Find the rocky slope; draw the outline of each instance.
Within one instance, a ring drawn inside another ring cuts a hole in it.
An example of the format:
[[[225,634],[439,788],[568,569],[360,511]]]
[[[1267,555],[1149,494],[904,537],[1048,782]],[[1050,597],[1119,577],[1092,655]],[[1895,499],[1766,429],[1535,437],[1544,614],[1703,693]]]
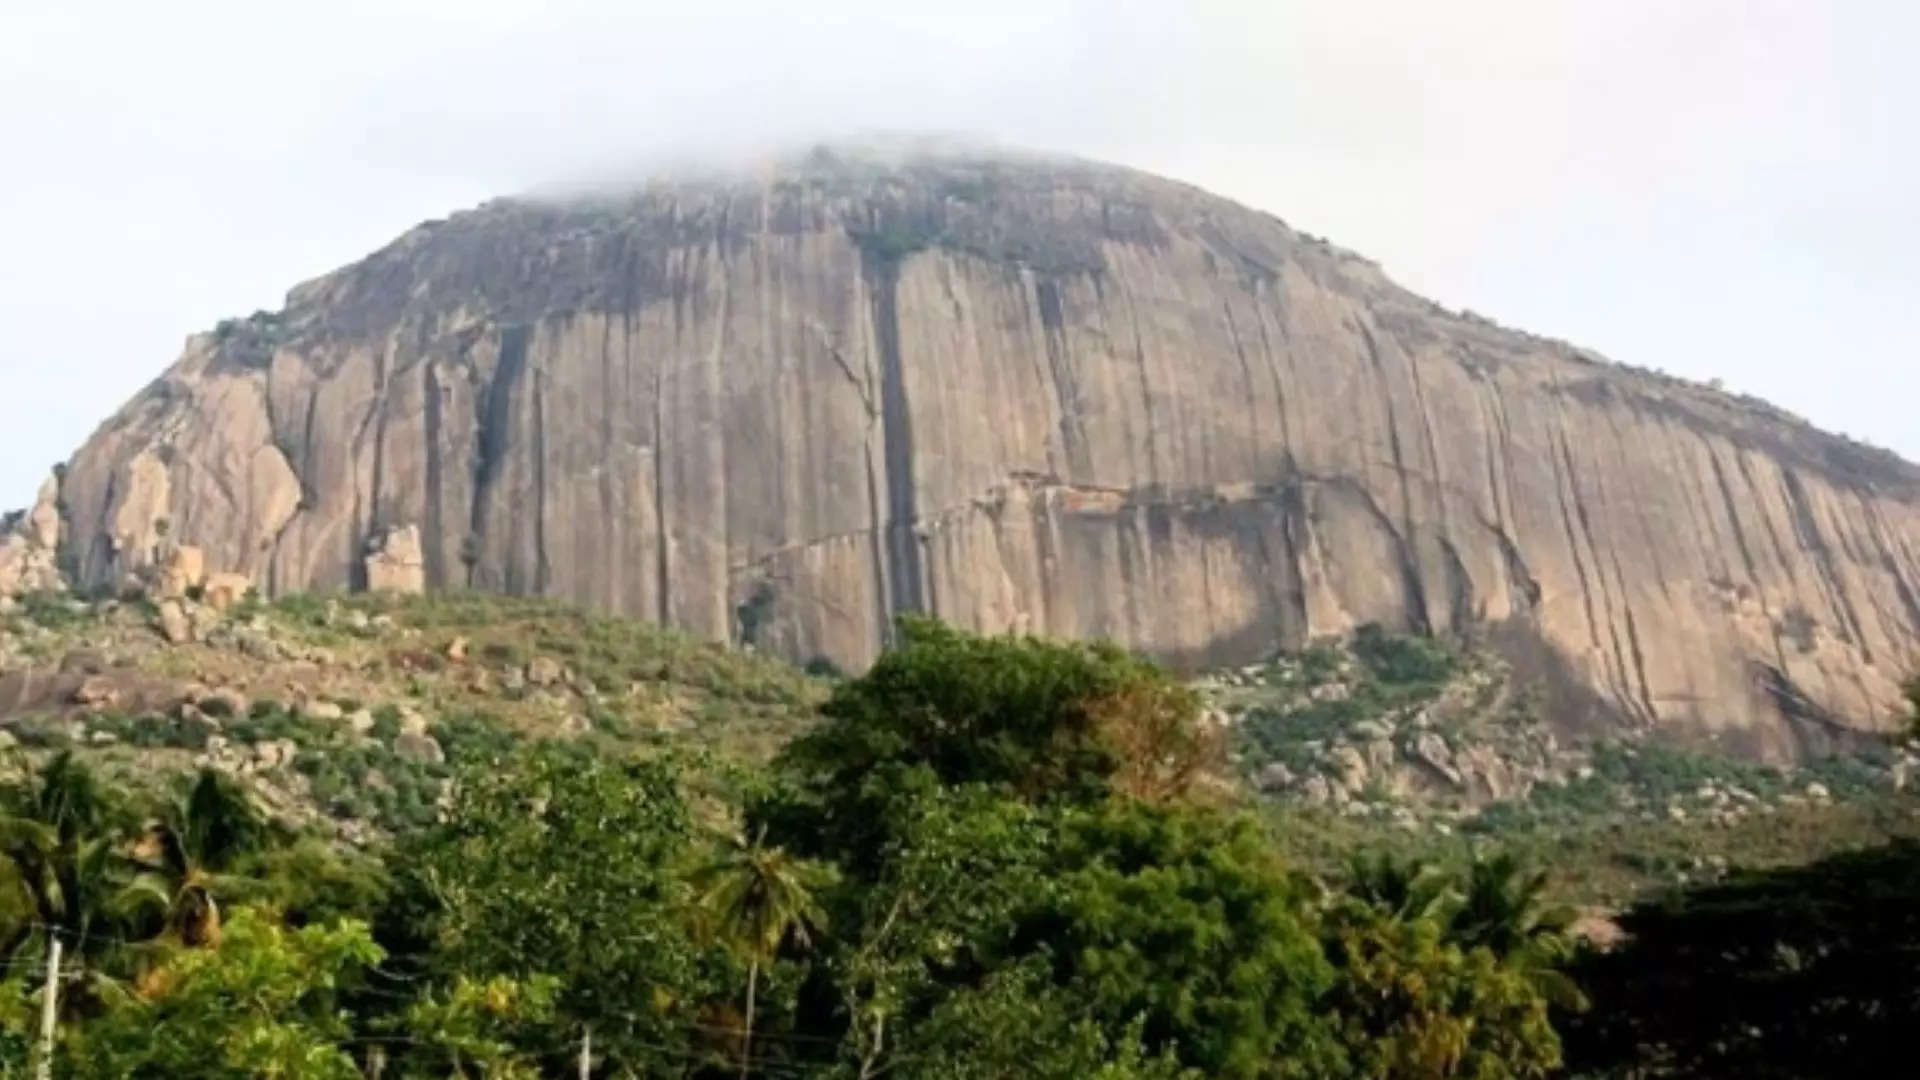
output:
[[[1893,721],[1898,680],[1920,663],[1920,470],[1889,455],[1824,434],[1758,403],[1602,362],[1575,349],[1441,309],[1393,285],[1373,264],[1201,191],[1121,169],[1063,160],[943,155],[892,162],[821,152],[751,175],[660,182],[616,197],[501,201],[415,229],[364,261],[293,289],[285,307],[194,337],[177,363],[103,426],[72,459],[60,491],[70,569],[89,587],[141,571],[169,536],[268,590],[463,585],[551,595],[852,667],[882,646],[892,612],[926,608],[966,625],[1113,637],[1191,666],[1244,662],[1364,623],[1482,635],[1551,692],[1549,714],[1565,729],[1660,729],[1764,756],[1790,757]]]

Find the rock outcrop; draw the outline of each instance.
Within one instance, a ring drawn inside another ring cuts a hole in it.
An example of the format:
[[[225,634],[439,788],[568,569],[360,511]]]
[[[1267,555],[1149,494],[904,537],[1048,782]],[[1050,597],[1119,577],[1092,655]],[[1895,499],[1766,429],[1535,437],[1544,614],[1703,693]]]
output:
[[[56,591],[65,586],[57,563],[61,536],[61,517],[58,505],[59,487],[55,478],[49,478],[41,487],[32,508],[0,520],[0,610],[4,610],[21,593]]]
[[[391,528],[374,539],[365,560],[364,570],[366,587],[371,590],[405,593],[419,593],[425,591],[426,581],[424,559],[418,525]]]
[[[895,612],[928,609],[965,625],[1116,638],[1185,665],[1239,662],[1365,622],[1481,635],[1549,686],[1560,725],[1657,727],[1781,758],[1893,721],[1897,681],[1920,664],[1920,470],[1888,454],[1822,433],[1767,405],[1604,362],[1575,348],[1442,309],[1396,286],[1373,264],[1243,207],[1149,175],[1075,161],[947,156],[888,162],[821,153],[747,177],[660,182],[631,193],[566,201],[506,200],[419,227],[364,261],[293,289],[284,311],[223,323],[102,427],[69,463],[63,497],[81,581],[109,583],[155,559],[157,535],[193,545],[272,592],[380,585],[368,545],[415,530],[420,584],[550,594],[727,638],[749,620],[756,647],[859,666],[881,648]]]

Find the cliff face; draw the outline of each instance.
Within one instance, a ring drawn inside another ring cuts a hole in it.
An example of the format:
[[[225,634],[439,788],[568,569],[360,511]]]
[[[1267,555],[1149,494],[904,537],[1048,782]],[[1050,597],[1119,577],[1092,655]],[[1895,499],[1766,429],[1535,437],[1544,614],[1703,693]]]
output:
[[[891,166],[819,156],[754,178],[664,183],[613,200],[502,201],[415,229],[369,259],[294,289],[284,310],[193,337],[180,361],[99,429],[69,464],[62,493],[73,559],[85,584],[110,582],[150,560],[161,532],[275,591],[365,586],[369,550],[416,528],[425,583],[545,593],[854,667],[881,648],[892,612],[924,608],[966,625],[1115,638],[1184,664],[1240,662],[1363,622],[1479,634],[1550,683],[1561,723],[1656,726],[1778,757],[1893,719],[1899,679],[1920,664],[1920,470],[1748,401],[1596,361],[1568,347],[1446,312],[1391,284],[1375,266],[1237,205],[1143,174],[1071,161],[941,158]]]

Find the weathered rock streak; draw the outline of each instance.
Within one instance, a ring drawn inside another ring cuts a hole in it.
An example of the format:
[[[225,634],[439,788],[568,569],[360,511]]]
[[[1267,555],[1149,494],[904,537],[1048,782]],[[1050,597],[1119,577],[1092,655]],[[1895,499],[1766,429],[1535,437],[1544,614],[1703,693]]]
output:
[[[1552,681],[1560,720],[1658,726],[1784,757],[1839,732],[1891,723],[1898,680],[1920,663],[1920,469],[1741,398],[1603,362],[1571,347],[1445,311],[1391,284],[1373,264],[1194,188],[1081,162],[946,158],[891,166],[815,160],[750,179],[662,183],[614,200],[500,201],[414,230],[366,260],[292,290],[285,311],[194,337],[177,364],[104,425],[70,462],[62,495],[80,577],[107,583],[149,559],[155,522],[271,591],[364,587],[369,541],[417,526],[426,584],[552,594],[726,638],[747,629],[763,648],[859,665],[881,648],[892,613],[921,608],[971,626],[1114,638],[1183,663],[1236,662],[1366,621],[1481,634]]]

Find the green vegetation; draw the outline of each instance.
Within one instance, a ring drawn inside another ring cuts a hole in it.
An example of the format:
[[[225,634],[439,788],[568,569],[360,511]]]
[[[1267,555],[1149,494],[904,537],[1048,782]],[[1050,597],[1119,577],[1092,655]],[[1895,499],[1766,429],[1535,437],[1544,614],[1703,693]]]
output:
[[[36,1046],[45,957],[60,942],[53,1066],[57,1076],[570,1078],[589,1077],[1055,1080],[1492,1080],[1559,1075],[1809,1075],[1827,1058],[1861,1068],[1916,1011],[1908,979],[1920,848],[1870,845],[1915,830],[1913,808],[1864,763],[1781,772],[1650,745],[1592,747],[1584,774],[1439,827],[1239,798],[1206,699],[1156,666],[1112,647],[970,634],[917,618],[864,676],[820,680],[768,660],[542,602],[456,594],[416,598],[291,598],[253,605],[232,633],[339,675],[340,687],[258,685],[251,703],[217,688],[166,714],[74,713],[8,721],[23,750],[0,782],[0,1076],[25,1068]],[[1346,735],[1357,724],[1432,714],[1404,731],[1453,738],[1456,715],[1532,709],[1523,697],[1497,694],[1467,648],[1370,629],[1207,689],[1241,706],[1242,753]],[[1611,954],[1581,952],[1569,900],[1645,898],[1620,918],[1633,943]],[[1666,812],[1739,801],[1727,790],[1779,805],[1710,826]],[[1804,872],[1808,852],[1868,848]],[[694,726],[669,739],[668,709]],[[99,623],[47,632],[98,637]]]
[[[1373,623],[1358,629],[1349,647],[1354,661],[1350,666],[1337,649],[1322,643],[1267,667],[1260,681],[1280,694],[1280,704],[1263,695],[1242,710],[1238,749],[1249,769],[1275,761],[1297,770],[1311,767],[1315,747],[1352,730],[1360,722],[1416,708],[1434,700],[1467,665],[1466,656],[1436,639],[1390,633]],[[1315,692],[1337,685],[1339,693]]]

